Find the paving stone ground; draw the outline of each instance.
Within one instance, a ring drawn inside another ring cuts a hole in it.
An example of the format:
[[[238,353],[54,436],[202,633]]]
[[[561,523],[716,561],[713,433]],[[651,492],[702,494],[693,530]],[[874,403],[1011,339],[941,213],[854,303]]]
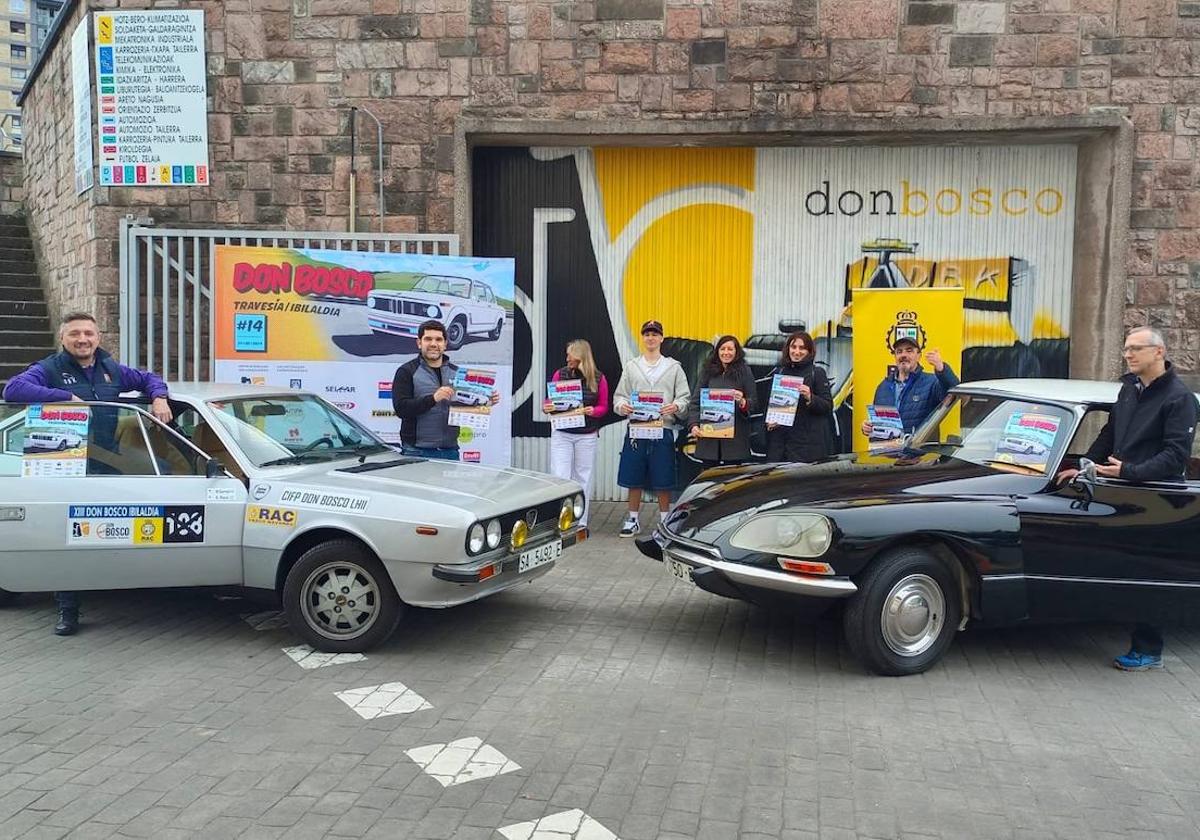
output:
[[[555,570],[529,586],[451,611],[414,611],[393,640],[360,661],[306,670],[282,651],[298,642],[285,628],[254,629],[242,616],[262,609],[248,601],[219,601],[206,591],[89,594],[80,636],[52,637],[53,606],[48,595],[30,596],[0,613],[0,838],[481,838],[525,837],[538,824],[598,825],[620,838],[831,838],[1200,838],[1200,631],[1169,632],[1165,672],[1116,673],[1108,661],[1127,644],[1126,627],[1093,625],[962,633],[944,663],[925,675],[897,680],[868,676],[848,656],[834,620],[812,625],[680,584],[615,535],[621,510],[599,504],[592,520],[596,538],[566,553]],[[477,738],[521,769],[446,787],[422,771],[407,750]],[[416,693],[433,708],[365,719],[336,693],[397,683]]]

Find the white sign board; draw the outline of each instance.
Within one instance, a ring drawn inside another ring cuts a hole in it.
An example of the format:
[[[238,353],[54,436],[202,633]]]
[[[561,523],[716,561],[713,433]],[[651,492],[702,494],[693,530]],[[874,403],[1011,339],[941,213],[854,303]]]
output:
[[[96,60],[99,109],[100,179],[101,185],[169,186],[209,184],[205,55],[203,11],[159,10],[151,11],[96,12]]]
[[[75,179],[75,194],[82,194],[94,186],[92,131],[92,94],[89,59],[88,28],[89,19],[86,14],[74,30],[71,41],[71,65],[74,113]]]

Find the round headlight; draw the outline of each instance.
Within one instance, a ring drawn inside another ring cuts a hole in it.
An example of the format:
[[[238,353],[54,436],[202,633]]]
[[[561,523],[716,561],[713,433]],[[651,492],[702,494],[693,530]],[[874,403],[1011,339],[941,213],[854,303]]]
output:
[[[437,306],[429,305],[426,310],[427,316],[432,317],[436,317],[441,313]]]
[[[467,547],[470,554],[478,554],[483,550],[486,538],[484,526],[480,523],[474,523],[468,531]]]
[[[572,508],[570,500],[565,500],[563,507],[561,508],[560,515],[558,519],[558,527],[560,531],[566,531],[572,526],[574,519]]]
[[[581,492],[573,497],[572,504],[573,512],[575,519],[581,519],[583,515],[585,507],[585,500],[584,496]]]
[[[523,519],[518,519],[514,525],[510,537],[510,543],[513,549],[520,548],[526,541],[528,537],[528,527]]]
[[[486,525],[486,542],[489,549],[494,549],[499,545],[502,534],[501,526],[498,519],[493,519]]]
[[[730,538],[730,544],[735,547],[757,552],[803,558],[822,556],[832,544],[832,527],[828,519],[816,513],[792,513],[764,514],[750,518],[737,529]]]
[[[368,295],[367,299],[366,304],[369,308],[374,308],[376,299],[374,295]]]

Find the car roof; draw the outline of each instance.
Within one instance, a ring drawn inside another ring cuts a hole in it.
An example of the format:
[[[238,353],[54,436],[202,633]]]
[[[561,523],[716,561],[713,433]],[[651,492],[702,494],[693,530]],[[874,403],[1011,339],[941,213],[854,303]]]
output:
[[[1010,378],[964,382],[954,388],[956,392],[982,393],[1037,401],[1079,404],[1112,404],[1116,399],[1121,383],[1112,381],[1036,378]]]
[[[291,389],[270,385],[259,385],[213,382],[185,381],[167,381],[167,386],[171,396],[204,401],[219,399],[231,399],[251,397],[307,395],[314,396],[313,392],[300,389]]]

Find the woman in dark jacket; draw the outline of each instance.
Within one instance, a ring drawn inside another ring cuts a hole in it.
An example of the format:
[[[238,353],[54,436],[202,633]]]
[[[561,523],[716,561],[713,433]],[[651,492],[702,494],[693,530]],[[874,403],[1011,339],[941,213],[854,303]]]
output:
[[[815,364],[815,344],[807,332],[795,332],[789,336],[775,373],[802,378],[803,382],[800,388],[800,400],[793,425],[789,427],[768,423],[767,442],[768,460],[775,462],[811,462],[833,454],[834,445],[830,419],[833,403],[829,380],[824,370]]]
[[[756,384],[752,373],[745,361],[745,353],[737,338],[732,335],[725,335],[718,340],[701,374],[698,386],[693,389],[688,412],[688,427],[693,438],[697,438],[695,453],[697,458],[709,465],[733,464],[748,460],[751,454],[749,416],[757,410]],[[725,439],[697,437],[701,421],[701,391],[705,388],[735,390],[734,437]]]

